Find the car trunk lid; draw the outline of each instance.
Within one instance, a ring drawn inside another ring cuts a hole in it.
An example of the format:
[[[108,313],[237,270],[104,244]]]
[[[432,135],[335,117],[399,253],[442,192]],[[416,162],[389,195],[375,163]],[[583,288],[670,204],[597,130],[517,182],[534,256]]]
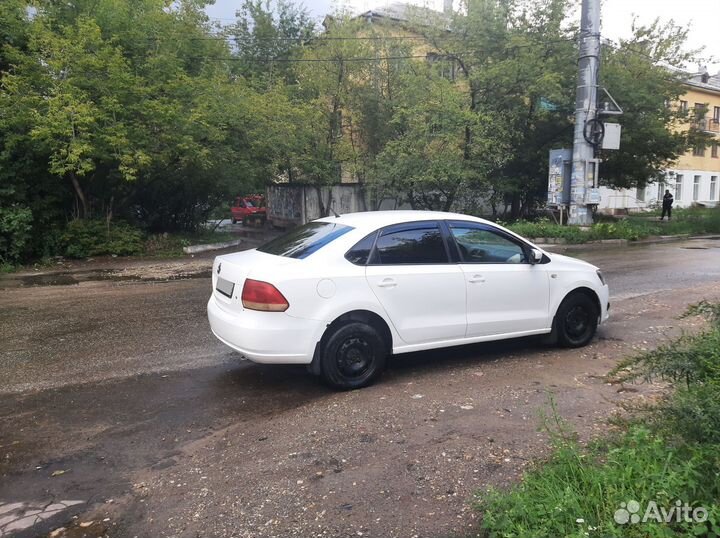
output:
[[[262,275],[262,268],[275,267],[297,263],[301,260],[264,253],[253,249],[245,251],[229,254],[216,257],[213,265],[212,278],[213,294],[221,308],[225,310],[238,312],[243,310],[241,299],[242,289],[246,279],[251,271],[256,275]]]

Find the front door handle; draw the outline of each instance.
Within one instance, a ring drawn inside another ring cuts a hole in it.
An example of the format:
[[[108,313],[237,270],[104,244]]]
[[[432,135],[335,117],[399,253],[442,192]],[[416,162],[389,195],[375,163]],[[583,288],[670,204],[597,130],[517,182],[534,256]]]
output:
[[[485,281],[485,277],[479,274],[476,274],[471,277],[467,280],[471,283],[484,283]]]
[[[379,287],[384,288],[391,288],[396,286],[397,284],[395,280],[390,278],[386,278],[376,285]]]

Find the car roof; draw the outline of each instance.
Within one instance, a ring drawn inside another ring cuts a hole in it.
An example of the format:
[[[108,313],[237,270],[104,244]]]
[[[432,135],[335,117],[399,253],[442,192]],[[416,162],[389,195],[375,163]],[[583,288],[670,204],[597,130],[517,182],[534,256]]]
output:
[[[342,224],[359,229],[375,229],[389,225],[410,222],[428,220],[469,220],[477,222],[492,224],[487,221],[477,217],[456,213],[432,211],[404,210],[394,210],[390,211],[372,211],[351,213],[343,214],[337,217],[332,216],[316,219],[321,222],[330,222]]]

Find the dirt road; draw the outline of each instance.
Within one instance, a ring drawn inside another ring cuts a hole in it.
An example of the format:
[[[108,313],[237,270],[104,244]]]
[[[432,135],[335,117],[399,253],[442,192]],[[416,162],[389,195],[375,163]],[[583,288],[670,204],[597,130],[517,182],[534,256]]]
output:
[[[720,241],[692,241],[657,246],[579,252],[580,256],[603,268],[612,290],[611,319],[591,346],[580,350],[556,350],[529,339],[408,355],[394,359],[386,375],[374,387],[347,393],[330,392],[299,367],[270,367],[241,362],[209,334],[204,309],[209,290],[206,275],[210,258],[126,266],[114,259],[67,269],[65,275],[23,275],[0,279],[0,529],[14,536],[42,536],[59,527],[67,528],[58,536],[169,537],[339,536],[417,537],[474,535],[478,521],[470,503],[474,492],[515,479],[529,461],[547,451],[546,437],[538,431],[539,415],[552,391],[561,412],[585,438],[606,430],[605,420],[620,400],[647,396],[657,388],[609,386],[602,377],[618,358],[697,325],[697,319],[676,319],[686,306],[703,298],[720,300]]]

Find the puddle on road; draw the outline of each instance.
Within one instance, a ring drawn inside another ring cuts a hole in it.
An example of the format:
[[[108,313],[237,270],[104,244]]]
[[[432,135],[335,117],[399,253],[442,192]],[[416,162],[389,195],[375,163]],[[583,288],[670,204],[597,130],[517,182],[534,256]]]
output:
[[[57,274],[47,274],[23,276],[18,279],[21,283],[22,286],[49,286],[72,285],[76,285],[80,283],[72,276],[66,273],[59,273]]]

